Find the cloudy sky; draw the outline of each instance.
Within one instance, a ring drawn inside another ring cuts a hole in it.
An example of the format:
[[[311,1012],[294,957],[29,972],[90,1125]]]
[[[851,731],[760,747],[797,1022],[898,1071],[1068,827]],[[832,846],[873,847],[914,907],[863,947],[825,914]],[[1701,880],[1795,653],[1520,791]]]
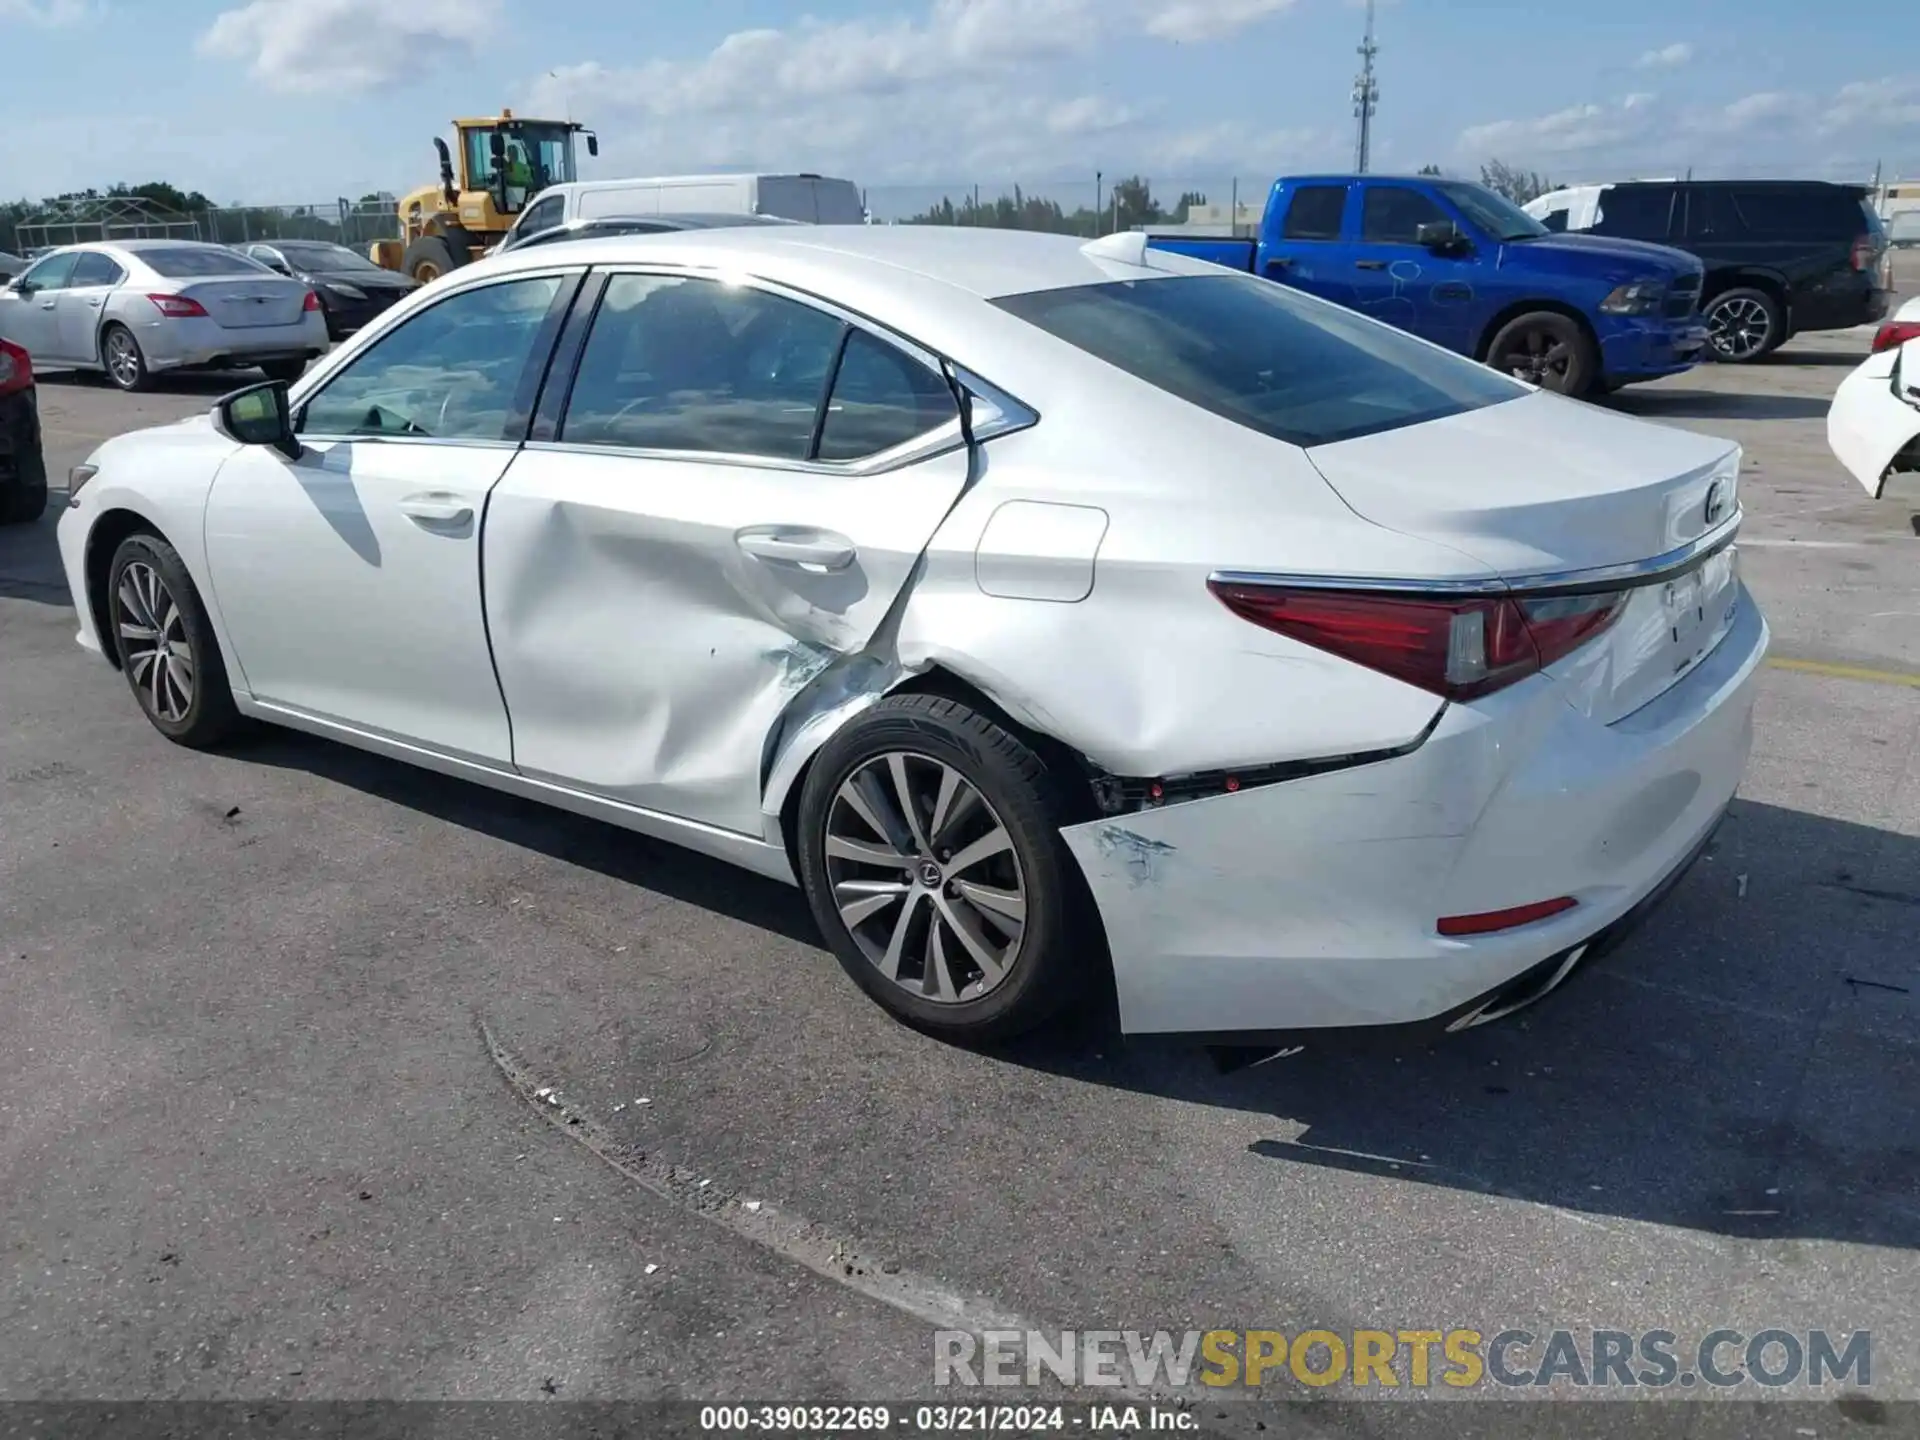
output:
[[[0,188],[22,196],[152,177],[249,203],[312,203],[430,181],[433,139],[452,117],[505,105],[587,121],[604,140],[593,174],[804,168],[848,175],[874,188],[877,211],[888,188],[1030,185],[1143,172],[1161,193],[1238,178],[1255,187],[1284,170],[1351,163],[1351,85],[1362,18],[1357,0],[709,0],[677,5],[606,0],[0,0],[0,126],[9,139]],[[1867,180],[1876,164],[1920,178],[1920,5],[1904,0],[1611,0],[1603,7],[1532,0],[1381,0],[1376,167],[1412,169],[1428,162],[1468,174],[1491,155],[1568,180],[1635,173],[1798,174]]]

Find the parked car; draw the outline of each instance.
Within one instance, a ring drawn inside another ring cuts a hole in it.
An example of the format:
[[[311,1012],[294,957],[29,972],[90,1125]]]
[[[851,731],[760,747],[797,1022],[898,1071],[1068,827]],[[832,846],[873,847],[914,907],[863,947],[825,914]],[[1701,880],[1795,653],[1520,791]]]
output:
[[[1875,500],[1880,498],[1894,473],[1920,471],[1920,298],[1906,303],[1875,335],[1870,356],[1841,382],[1829,410],[1827,426],[1830,450]]]
[[[1706,269],[1702,311],[1709,328],[1712,357],[1726,363],[1750,363],[1771,353],[1796,334],[1853,327],[1878,321],[1888,310],[1890,279],[1886,230],[1864,187],[1809,181],[1647,181],[1559,190],[1530,201],[1526,210],[1556,231],[1665,243],[1697,255]]]
[[[864,224],[868,217],[859,189],[852,181],[811,174],[781,175],[720,174],[568,182],[547,187],[521,214],[497,249],[513,249],[531,235],[575,220],[679,214],[712,214],[757,215],[816,224]]]
[[[656,234],[674,231],[762,225],[793,225],[805,223],[773,217],[722,213],[647,216],[622,216],[568,221],[560,225],[519,236],[509,236],[492,254],[524,249],[531,246],[587,239],[601,239],[624,235]]]
[[[839,229],[743,227],[624,238],[482,259],[408,298],[300,380],[237,391],[203,419],[108,440],[77,471],[58,537],[85,644],[108,655],[159,732],[186,746],[216,746],[244,719],[273,721],[591,815],[802,886],[841,964],[879,1003],[914,1025],[969,1040],[1023,1029],[1089,993],[1093,966],[1109,960],[1127,1032],[1239,1032],[1415,1022],[1465,1028],[1537,998],[1631,923],[1703,846],[1740,782],[1767,627],[1737,575],[1739,447],[1549,395],[1311,295],[1116,238],[906,226]]]
[[[237,247],[241,253],[275,272],[298,280],[313,290],[319,301],[330,339],[338,341],[358,331],[419,285],[409,277],[380,267],[365,256],[335,243],[318,241],[277,241]]]
[[[31,262],[23,257],[0,249],[0,284],[9,281],[28,267]]]
[[[1432,177],[1332,176],[1283,177],[1272,189],[1256,240],[1202,239],[1149,230],[1151,246],[1255,273],[1355,309],[1536,385],[1573,397],[1684,371],[1694,364],[1706,339],[1696,313],[1701,281],[1699,262],[1666,247],[1554,235],[1506,199],[1478,184]]]
[[[154,375],[172,369],[258,367],[274,379],[294,380],[329,344],[320,301],[309,286],[281,276],[221,245],[175,240],[128,240],[63,247],[45,256],[0,292],[0,336],[24,346],[44,369],[101,370],[119,389],[136,391],[148,388]]]
[[[48,491],[34,375],[30,354],[16,343],[0,339],[0,524],[28,523],[40,518],[46,507]]]

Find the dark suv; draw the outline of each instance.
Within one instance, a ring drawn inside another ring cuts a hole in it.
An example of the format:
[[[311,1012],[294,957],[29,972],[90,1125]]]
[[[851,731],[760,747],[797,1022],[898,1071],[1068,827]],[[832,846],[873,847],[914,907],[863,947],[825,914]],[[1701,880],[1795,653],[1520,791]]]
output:
[[[1889,307],[1889,238],[1863,187],[1811,181],[1680,181],[1620,183],[1601,189],[1596,212],[1583,217],[1589,233],[1659,242],[1694,253],[1706,267],[1702,309],[1715,359],[1743,364],[1769,354],[1796,333],[1847,328],[1878,321]],[[1566,211],[1546,220],[1550,228],[1564,228]]]

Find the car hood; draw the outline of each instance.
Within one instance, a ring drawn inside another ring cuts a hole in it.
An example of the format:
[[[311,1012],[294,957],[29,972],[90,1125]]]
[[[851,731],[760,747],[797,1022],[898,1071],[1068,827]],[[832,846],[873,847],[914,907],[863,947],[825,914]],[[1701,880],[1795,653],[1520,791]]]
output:
[[[1714,482],[1728,480],[1718,495],[1716,524],[1734,511],[1740,449],[1732,442],[1641,421],[1540,390],[1515,399],[1441,420],[1315,448],[1307,454],[1336,493],[1357,513],[1383,527],[1447,544],[1507,578],[1638,562],[1666,554],[1703,534]]]
[[[1506,245],[1503,263],[1547,266],[1569,273],[1597,275],[1617,274],[1623,278],[1656,275],[1669,278],[1703,268],[1700,261],[1685,251],[1657,243],[1584,234],[1555,234]]]

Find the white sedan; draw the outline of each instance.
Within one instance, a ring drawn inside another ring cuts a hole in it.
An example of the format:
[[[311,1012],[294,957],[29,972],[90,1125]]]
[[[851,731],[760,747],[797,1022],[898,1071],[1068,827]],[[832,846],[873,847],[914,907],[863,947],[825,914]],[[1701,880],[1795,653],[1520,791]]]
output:
[[[1464,1028],[1533,1000],[1632,921],[1704,845],[1740,783],[1768,629],[1737,575],[1738,448],[1555,397],[1291,288],[1145,249],[1136,235],[1096,241],[966,229],[774,227],[624,238],[496,256],[408,298],[294,384],[237,391],[208,416],[111,440],[78,469],[58,535],[86,646],[103,650],[164,736],[213,746],[247,720],[289,726],[587,814],[803,886],[831,948],[867,993],[912,1025],[970,1040],[1018,1032],[1112,980],[1125,1031],[1241,1036],[1403,1022]]]
[[[1872,498],[1879,499],[1895,471],[1920,471],[1920,298],[1908,302],[1877,331],[1870,356],[1840,384],[1828,414],[1829,446],[1842,464],[1864,486]]]

